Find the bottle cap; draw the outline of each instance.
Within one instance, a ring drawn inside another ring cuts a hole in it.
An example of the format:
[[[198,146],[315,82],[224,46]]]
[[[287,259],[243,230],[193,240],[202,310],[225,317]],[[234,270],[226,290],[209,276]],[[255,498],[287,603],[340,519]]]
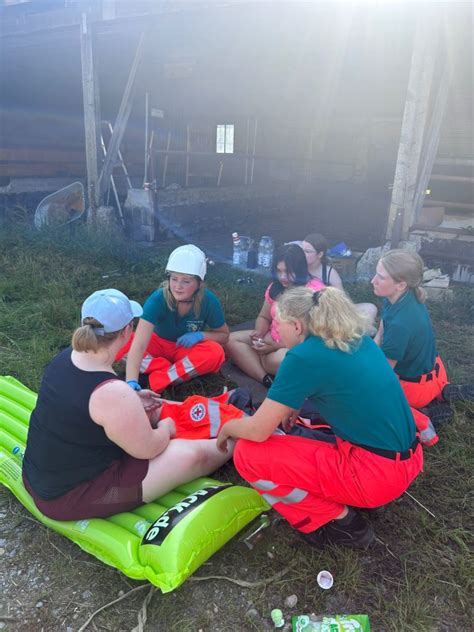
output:
[[[330,589],[333,586],[334,580],[332,575],[329,571],[323,570],[318,573],[317,578],[317,582],[320,587],[326,590]]]
[[[273,609],[271,612],[271,618],[275,626],[275,627],[279,628],[284,626],[284,622],[282,610],[280,609]]]

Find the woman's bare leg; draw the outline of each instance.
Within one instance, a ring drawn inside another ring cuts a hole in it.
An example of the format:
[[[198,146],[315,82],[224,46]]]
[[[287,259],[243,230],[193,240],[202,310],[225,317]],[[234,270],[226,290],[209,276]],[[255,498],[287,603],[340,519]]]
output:
[[[232,362],[236,365],[245,373],[254,379],[260,382],[262,381],[267,372],[262,365],[261,356],[252,348],[250,336],[252,330],[245,330],[230,333],[229,341],[225,347],[226,354]]]
[[[270,374],[275,375],[288,350],[285,348],[281,348],[277,350],[261,357],[262,364],[265,371]]]
[[[165,451],[150,461],[147,474],[142,483],[143,497],[144,502],[150,502],[163,495],[175,488],[196,478],[207,475],[215,471],[231,458],[233,451],[233,442],[228,442],[228,452],[223,453],[216,448],[216,440],[192,440],[174,439],[169,444]]]

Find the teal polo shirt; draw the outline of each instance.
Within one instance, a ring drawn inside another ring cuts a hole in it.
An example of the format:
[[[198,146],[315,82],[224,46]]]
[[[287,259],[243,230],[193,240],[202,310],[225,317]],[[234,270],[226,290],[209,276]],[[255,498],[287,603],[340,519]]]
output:
[[[381,347],[386,357],[398,361],[393,370],[401,377],[414,378],[432,371],[437,354],[435,338],[429,314],[425,304],[418,302],[414,292],[410,290],[403,294],[393,305],[385,298],[381,316],[383,323],[383,338]]]
[[[175,342],[179,337],[188,332],[203,331],[207,328],[216,330],[225,324],[225,319],[222,307],[216,295],[209,290],[205,289],[199,315],[196,315],[193,307],[185,316],[180,316],[176,310],[170,310],[167,305],[162,287],[151,294],[145,302],[141,318],[153,324],[155,333],[162,338]]]
[[[411,411],[397,377],[380,349],[369,336],[364,336],[349,353],[327,347],[321,337],[311,336],[287,352],[268,395],[269,399],[298,410],[306,398],[312,400],[323,417],[331,427],[336,436],[353,443],[395,451],[406,451],[415,439],[415,425]]]

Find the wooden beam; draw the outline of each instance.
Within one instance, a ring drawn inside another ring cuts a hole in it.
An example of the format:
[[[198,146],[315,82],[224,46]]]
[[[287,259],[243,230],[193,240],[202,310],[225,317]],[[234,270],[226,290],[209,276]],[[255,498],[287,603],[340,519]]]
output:
[[[26,162],[24,163],[35,162],[37,163],[42,162],[46,163],[55,162],[84,162],[85,155],[83,151],[72,151],[44,148],[40,149],[36,148],[0,148],[0,162]]]
[[[425,127],[434,67],[434,43],[436,39],[433,33],[433,22],[420,13],[414,36],[414,42],[403,117],[391,201],[388,215],[386,236],[387,240],[391,240],[392,247],[396,247],[401,236],[407,232],[411,218],[410,206],[414,198],[419,164],[422,149],[423,135]]]
[[[418,181],[417,188],[413,204],[412,223],[416,223],[420,214],[424,201],[439,144],[442,121],[443,121],[449,94],[452,74],[452,65],[448,57],[445,58],[445,67],[441,77],[439,88],[430,123],[425,151]]]
[[[468,158],[437,158],[435,161],[435,165],[446,166],[459,166],[474,167],[474,159]]]
[[[100,110],[98,78],[93,56],[93,38],[92,27],[85,12],[81,15],[80,34],[81,58],[83,99],[85,137],[88,203],[89,207],[94,208],[99,205],[98,174],[98,151],[100,140]]]
[[[99,179],[99,196],[102,200],[109,185],[110,179],[120,146],[132,108],[133,100],[136,90],[136,76],[143,57],[143,51],[148,31],[142,32],[123,95],[106,156]]]
[[[429,206],[442,206],[446,208],[452,208],[468,210],[474,210],[474,203],[463,203],[434,200],[429,199]],[[428,205],[428,200],[427,203]]]
[[[462,183],[474,183],[474,177],[466,176],[458,176],[448,175],[436,174],[432,174],[430,180],[431,181],[455,182]]]

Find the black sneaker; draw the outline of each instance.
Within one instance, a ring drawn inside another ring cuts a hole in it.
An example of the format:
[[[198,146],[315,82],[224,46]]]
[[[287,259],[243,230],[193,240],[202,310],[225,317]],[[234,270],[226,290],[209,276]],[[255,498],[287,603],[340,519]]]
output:
[[[271,374],[267,374],[263,377],[262,382],[262,383],[268,390],[272,385],[274,380],[274,376],[270,375]]]
[[[372,526],[365,521],[360,514],[350,507],[349,512],[345,518],[341,520],[333,520],[319,529],[309,533],[300,533],[301,537],[309,544],[318,548],[322,548],[328,545],[348,546],[353,548],[366,549],[373,542],[375,535]]]
[[[454,412],[448,403],[436,401],[432,402],[427,406],[420,409],[420,413],[421,412],[429,417],[436,430],[441,426],[451,422],[454,416]]]
[[[460,385],[456,384],[447,384],[443,389],[441,394],[443,398],[446,402],[450,402],[463,401],[474,402],[474,384],[464,384]]]

